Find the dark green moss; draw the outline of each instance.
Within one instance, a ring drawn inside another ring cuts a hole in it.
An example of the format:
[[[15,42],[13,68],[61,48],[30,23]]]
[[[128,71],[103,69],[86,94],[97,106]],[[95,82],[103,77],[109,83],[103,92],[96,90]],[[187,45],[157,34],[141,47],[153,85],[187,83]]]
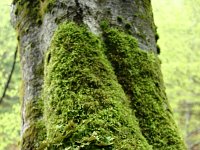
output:
[[[27,149],[25,150],[34,149],[38,149],[41,144],[41,143],[46,137],[46,133],[45,124],[43,121],[43,102],[40,98],[39,100],[29,100],[25,105],[25,113],[26,115],[24,117],[25,120],[30,123],[28,128],[27,128],[23,134],[21,146],[22,149]]]
[[[157,44],[156,43],[156,48],[157,54],[160,54],[161,50],[159,45]]]
[[[27,128],[23,134],[21,146],[21,149],[26,150],[34,150],[39,148],[41,144],[41,140],[42,142],[46,137],[46,132],[44,122],[42,120],[38,120],[35,122],[31,122],[30,126]]]
[[[13,4],[16,5],[15,15],[20,15],[21,18],[28,18],[32,19],[32,21],[40,25],[42,24],[42,19],[45,13],[52,9],[53,8],[56,1],[54,0],[13,0]]]
[[[39,10],[40,0],[33,0],[35,1],[29,0],[17,0],[13,1],[13,4],[17,5],[16,6],[16,10],[15,14],[18,15],[22,15],[22,17],[24,17],[28,15],[32,17],[33,18],[38,18],[38,14],[39,16],[38,12],[41,10]]]
[[[137,40],[133,37],[127,34],[116,29],[111,28],[107,28],[104,32],[104,38],[107,49],[106,53],[110,61],[111,61],[119,82],[122,86],[127,95],[130,99],[137,118],[139,121],[140,129],[150,145],[153,145],[153,149],[164,150],[170,150],[174,149],[178,150],[182,150],[186,149],[184,144],[178,133],[177,128],[174,122],[172,114],[166,97],[165,90],[163,83],[161,71],[160,66],[160,60],[152,53],[148,53],[139,49],[138,47]]]
[[[126,23],[125,26],[125,27],[126,30],[130,30],[131,28],[131,24],[130,23]]]
[[[117,16],[117,22],[119,23],[123,23],[123,18],[121,16]]]
[[[159,39],[159,35],[157,31],[157,27],[156,27],[155,40],[157,44],[156,45],[157,54],[160,54],[160,50],[161,52],[160,47],[157,42]]]
[[[159,35],[156,31],[155,38],[156,42],[157,42],[159,38]]]
[[[43,106],[42,102],[33,100],[31,100],[26,104],[26,108],[25,112],[26,110],[25,114],[26,114],[25,118],[27,121],[27,119],[32,121],[36,119],[41,118],[43,113]]]
[[[110,24],[108,20],[103,20],[105,21],[101,21],[100,26],[103,31],[108,29],[110,26]]]
[[[58,149],[68,149],[72,150],[77,149],[90,150],[98,150],[102,149],[106,150],[117,149],[128,150],[132,149],[139,150],[149,150],[152,148],[147,143],[141,133],[137,122],[128,100],[118,82],[114,72],[104,53],[101,41],[84,27],[77,26],[75,23],[65,23],[59,27],[54,36],[49,50],[46,56],[44,85],[44,102],[45,110],[44,112],[47,131],[47,138],[42,146],[43,148],[47,147],[51,150]]]

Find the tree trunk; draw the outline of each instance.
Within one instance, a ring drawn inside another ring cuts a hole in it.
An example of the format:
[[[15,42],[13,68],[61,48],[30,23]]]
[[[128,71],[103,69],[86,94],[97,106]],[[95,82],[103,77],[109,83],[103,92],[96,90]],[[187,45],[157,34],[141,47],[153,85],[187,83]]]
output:
[[[160,66],[160,62],[157,57],[156,38],[156,31],[153,19],[151,5],[149,0],[89,0],[85,1],[79,0],[13,0],[12,22],[18,33],[18,37],[23,81],[22,98],[22,131],[21,150],[42,149],[67,149],[71,150],[76,149],[142,149],[146,150],[155,149],[186,149],[182,140],[179,135],[165,94]]]

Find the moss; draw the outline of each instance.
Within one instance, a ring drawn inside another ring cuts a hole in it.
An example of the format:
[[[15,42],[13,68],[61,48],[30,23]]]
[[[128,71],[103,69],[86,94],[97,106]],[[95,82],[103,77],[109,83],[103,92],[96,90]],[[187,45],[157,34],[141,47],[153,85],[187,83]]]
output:
[[[26,108],[25,113],[26,115],[24,116],[26,121],[29,123],[30,123],[28,127],[23,134],[23,136],[21,140],[22,141],[21,146],[22,149],[27,149],[25,150],[32,149],[38,149],[40,146],[42,142],[46,137],[46,133],[45,124],[43,121],[43,103],[42,99],[38,99],[37,101],[35,100],[30,100],[24,105],[26,105],[25,108]]]
[[[106,53],[114,69],[117,76],[119,82],[122,86],[127,96],[130,100],[132,104],[133,109],[135,112],[136,116],[139,121],[139,125],[143,135],[147,140],[150,145],[153,145],[153,149],[164,150],[170,150],[174,149],[178,150],[182,150],[186,149],[184,144],[178,133],[177,128],[173,120],[173,117],[166,97],[165,90],[163,83],[161,71],[160,66],[160,60],[154,54],[143,51],[138,48],[137,40],[133,37],[125,33],[113,28],[108,28],[104,32],[104,38],[107,49]]]
[[[159,38],[159,35],[157,31],[157,27],[156,27],[155,40],[157,44],[156,43],[156,48],[157,54],[160,54],[161,50],[160,51],[160,47],[157,42],[158,42]]]
[[[108,20],[105,20],[100,22],[100,26],[103,31],[108,29],[110,26],[110,24]]]
[[[41,143],[41,141],[43,141],[46,137],[46,132],[44,122],[41,120],[39,120],[35,122],[31,122],[30,126],[27,128],[23,134],[21,146],[21,149],[28,150],[38,149],[40,147]]]
[[[48,147],[48,149],[81,149],[86,150],[91,149],[95,150],[102,149],[106,150],[113,149],[128,149],[149,150],[152,148],[147,143],[141,133],[136,119],[132,110],[131,110],[129,102],[121,86],[118,82],[114,72],[104,53],[102,43],[96,36],[91,33],[84,27],[79,26],[74,23],[63,23],[55,33],[49,50],[46,55],[45,70],[44,103],[45,109],[44,113],[47,130],[47,138],[44,142],[42,148]]]
[[[40,0],[30,1],[32,0],[14,0],[16,1],[12,1],[14,2],[12,3],[16,5],[16,9],[15,14],[18,15],[22,15],[23,18],[28,15],[34,18],[38,18],[38,13],[40,10],[39,11],[40,7],[39,9]]]
[[[39,25],[43,24],[42,23],[42,19],[45,13],[49,11],[53,8],[56,1],[57,0],[13,0],[13,4],[16,5],[15,15],[19,15],[23,18],[22,19],[26,18],[30,18],[34,21]]]
[[[123,23],[123,18],[121,16],[117,16],[117,22],[119,23]]]
[[[151,2],[150,0],[142,0],[140,1],[135,1],[137,6],[141,8],[138,9],[141,9],[143,13],[138,13],[134,14],[134,17],[141,18],[138,20],[142,20],[139,22],[145,22],[143,23],[142,23],[142,27],[146,28],[145,27],[147,23],[148,24],[151,25],[151,29],[155,30],[155,25],[153,17],[153,13],[152,9]],[[142,21],[143,20],[145,21]]]
[[[39,118],[42,118],[43,114],[42,116],[43,112],[43,103],[41,99],[37,100],[38,101],[34,100],[30,100],[24,105],[26,105],[25,108],[26,108],[25,112],[26,110],[25,115],[26,113],[25,118],[26,120],[30,120],[33,121]]]
[[[156,31],[155,38],[156,42],[157,42],[159,38],[159,35]]]
[[[156,43],[156,48],[157,54],[160,54],[161,50],[159,45],[157,44]]]
[[[43,15],[47,12],[50,12],[55,5],[56,1],[57,0],[40,0],[40,12],[41,16],[45,16]]]
[[[136,3],[141,3],[136,5],[143,7],[145,12],[139,16],[142,17],[140,18],[147,19],[152,22],[152,18],[153,14],[152,15],[153,10],[152,12],[151,1],[149,0],[143,0],[139,1],[136,1]]]
[[[131,24],[130,23],[126,23],[125,26],[125,27],[126,30],[130,30],[131,28]]]

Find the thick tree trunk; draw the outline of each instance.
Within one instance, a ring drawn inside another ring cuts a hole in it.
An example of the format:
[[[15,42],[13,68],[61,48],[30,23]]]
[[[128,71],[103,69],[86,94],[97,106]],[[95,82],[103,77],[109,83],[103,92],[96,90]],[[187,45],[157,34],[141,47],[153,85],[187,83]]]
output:
[[[165,94],[160,67],[160,62],[157,57],[155,29],[150,1],[146,0],[89,0],[85,1],[81,0],[14,0],[12,14],[12,22],[18,33],[23,80],[22,103],[22,134],[21,149],[25,150],[32,149],[140,149],[148,150],[151,149],[186,149],[178,133]]]

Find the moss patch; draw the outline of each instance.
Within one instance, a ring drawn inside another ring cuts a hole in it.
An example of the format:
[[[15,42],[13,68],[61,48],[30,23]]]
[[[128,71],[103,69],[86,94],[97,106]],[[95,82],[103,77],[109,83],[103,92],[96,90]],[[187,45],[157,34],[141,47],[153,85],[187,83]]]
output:
[[[26,106],[25,114],[27,115],[23,116],[26,118],[24,119],[29,121],[26,121],[30,123],[28,128],[27,128],[23,134],[21,146],[22,149],[37,149],[40,147],[42,140],[43,142],[46,137],[46,133],[45,124],[43,121],[43,117],[42,119],[43,113],[43,101],[40,99],[36,100],[38,101],[34,100],[30,100],[25,104]]]
[[[40,24],[42,23],[42,18],[46,12],[47,12],[52,9],[56,1],[57,0],[13,0],[13,4],[16,5],[15,15],[19,15],[23,18],[21,19],[28,18],[29,18],[33,20],[33,23],[35,20],[35,23]]]
[[[25,117],[26,120],[30,120],[32,121],[42,117],[43,111],[43,104],[42,100],[36,100],[38,101],[34,100],[29,100],[27,103],[25,109],[26,107],[25,114],[26,114]]]
[[[31,122],[31,124],[30,125],[23,134],[21,146],[21,149],[27,150],[38,149],[40,147],[41,143],[46,137],[46,132],[44,122],[41,120],[36,120],[38,121],[33,122],[35,121]]]
[[[117,76],[119,82],[122,86],[126,94],[131,101],[133,109],[135,112],[136,116],[139,121],[140,129],[150,145],[153,145],[153,149],[165,150],[170,149],[182,150],[186,149],[184,144],[177,131],[177,128],[173,120],[173,117],[166,97],[165,90],[163,83],[161,71],[160,66],[160,60],[152,53],[148,53],[139,49],[137,42],[135,38],[127,34],[116,29],[111,28],[107,28],[104,32],[104,38],[107,49],[106,53],[114,69]]]
[[[65,148],[70,150],[79,149],[92,150],[105,149],[103,150],[116,149],[128,150],[132,149],[141,150],[151,149],[141,133],[137,122],[128,100],[116,77],[114,72],[104,53],[101,41],[84,27],[77,26],[75,23],[65,23],[59,27],[54,36],[49,50],[46,55],[45,70],[44,102],[45,110],[44,112],[47,131],[47,138],[43,143],[43,148],[48,146],[48,149],[63,149]]]

